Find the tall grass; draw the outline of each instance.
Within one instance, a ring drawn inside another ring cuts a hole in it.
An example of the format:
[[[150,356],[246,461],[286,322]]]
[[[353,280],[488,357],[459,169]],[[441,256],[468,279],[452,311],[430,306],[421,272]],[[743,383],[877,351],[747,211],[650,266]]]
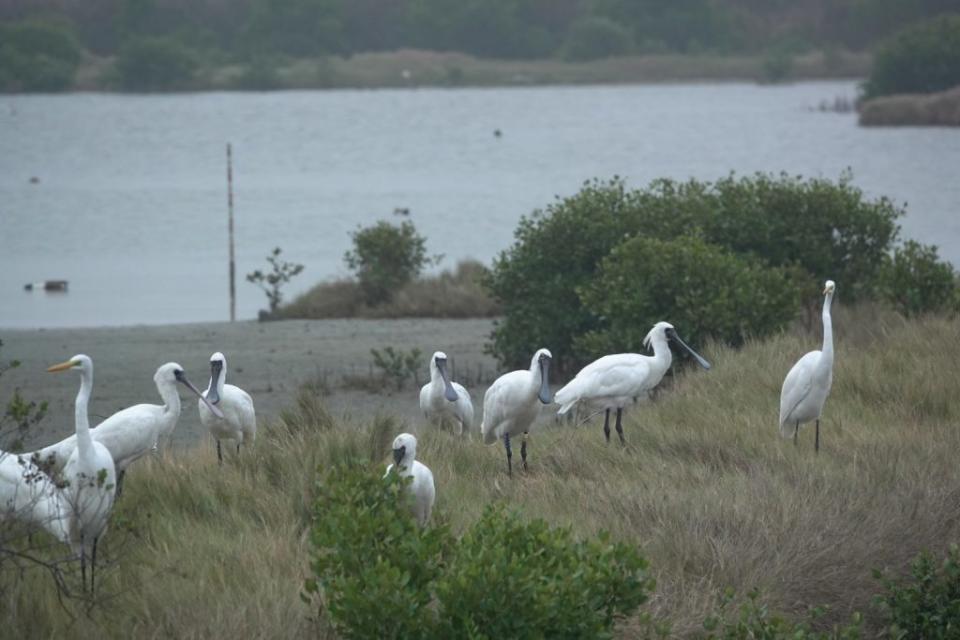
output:
[[[348,279],[320,283],[288,304],[280,308],[274,317],[279,318],[317,319],[336,318],[395,318],[414,317],[459,318],[493,317],[500,313],[499,307],[482,286],[480,281],[486,269],[481,263],[474,261],[461,261],[453,271],[445,271],[438,275],[420,278],[400,288],[389,301],[373,306],[366,304],[364,294],[357,280]]]
[[[772,609],[802,616],[808,605],[827,604],[832,608],[821,624],[845,621],[853,610],[863,611],[872,630],[870,598],[881,588],[870,575],[872,567],[903,571],[921,548],[939,552],[960,537],[960,464],[960,396],[955,368],[960,354],[960,322],[939,316],[907,322],[898,316],[863,308],[836,311],[837,345],[834,388],[826,407],[820,455],[814,455],[811,429],[802,429],[798,447],[777,435],[778,394],[784,374],[799,356],[818,345],[819,337],[799,329],[736,351],[712,344],[703,350],[716,366],[709,372],[682,373],[667,381],[655,401],[632,410],[626,423],[627,448],[604,444],[600,420],[578,427],[546,420],[530,437],[530,471],[507,478],[502,447],[488,447],[419,425],[404,425],[386,416],[364,424],[339,424],[307,390],[279,422],[266,428],[254,447],[218,469],[211,446],[145,461],[131,471],[115,515],[132,533],[115,526],[103,541],[106,555],[115,564],[103,574],[102,589],[113,596],[90,615],[70,619],[41,575],[22,578],[11,601],[0,604],[6,625],[15,637],[105,634],[144,637],[329,636],[329,631],[297,597],[307,564],[305,533],[316,468],[350,456],[386,462],[392,437],[405,428],[419,433],[418,458],[432,468],[439,490],[435,517],[462,531],[490,502],[500,502],[589,536],[605,528],[617,539],[635,541],[648,557],[659,584],[648,611],[672,623],[675,636],[691,636],[728,585],[743,594],[758,586]],[[636,629],[630,621],[620,631],[626,638]]]

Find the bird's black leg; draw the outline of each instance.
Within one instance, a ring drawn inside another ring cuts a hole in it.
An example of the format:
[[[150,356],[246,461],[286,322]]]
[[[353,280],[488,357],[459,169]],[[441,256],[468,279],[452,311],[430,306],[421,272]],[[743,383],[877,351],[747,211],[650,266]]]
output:
[[[215,442],[217,442],[217,449],[218,463],[221,467],[223,463],[223,461],[221,447],[221,443],[219,439]]]
[[[617,410],[615,427],[619,437],[621,445],[625,446],[625,440],[622,425],[622,415],[623,409],[619,407]]]
[[[797,421],[795,425],[795,431],[793,441],[794,439],[794,443],[795,447],[797,445],[798,437],[799,421]]]
[[[236,446],[236,450],[238,457],[240,453],[240,451],[241,444],[239,441]]]
[[[610,409],[606,409],[605,414],[604,426],[603,429],[607,444],[610,442],[610,429],[609,425],[610,415]]]
[[[95,573],[96,557],[98,538],[94,538],[92,549],[91,562],[91,596],[95,595]]]
[[[508,475],[512,477],[512,452],[510,442],[510,437],[508,432],[504,436],[504,443],[506,451],[508,466]]]
[[[816,421],[815,450],[815,454],[819,452],[819,443],[820,439],[819,434],[819,427],[820,421],[818,418]]]
[[[121,470],[117,475],[116,485],[115,492],[115,498],[119,498],[122,493],[123,480],[125,475],[125,470]]]
[[[81,550],[80,563],[81,561],[81,573],[83,586],[83,590],[85,593],[87,589],[86,576],[86,552],[83,535],[81,533],[81,538],[80,542]]]
[[[522,465],[525,472],[527,469],[527,436],[527,432],[524,432],[522,439],[521,449],[521,453]]]

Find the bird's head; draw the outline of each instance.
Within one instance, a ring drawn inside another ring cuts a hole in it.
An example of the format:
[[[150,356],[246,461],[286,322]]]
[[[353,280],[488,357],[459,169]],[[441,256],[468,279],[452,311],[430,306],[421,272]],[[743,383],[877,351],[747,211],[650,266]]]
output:
[[[547,348],[541,348],[535,354],[531,363],[531,371],[535,373],[539,371],[540,377],[540,388],[538,394],[538,398],[542,404],[549,405],[552,401],[552,394],[549,387],[549,370],[552,359],[552,354]]]
[[[830,295],[834,293],[836,287],[835,282],[831,280],[827,280],[823,291],[823,295]]]
[[[78,354],[61,363],[48,367],[47,372],[59,372],[71,370],[78,370],[83,373],[92,374],[93,370],[93,366],[92,359],[88,356],[84,354]]]
[[[710,363],[701,356],[684,342],[680,337],[673,325],[667,322],[662,321],[655,324],[644,340],[644,345],[649,348],[651,344],[654,340],[661,340],[667,342],[672,342],[691,356],[704,368],[709,370],[711,367]]]
[[[444,384],[444,396],[449,402],[454,402],[459,398],[451,383],[447,367],[448,357],[443,351],[436,351],[431,358],[431,374],[435,371],[442,377]]]
[[[213,404],[218,404],[220,400],[219,393],[219,384],[225,375],[226,363],[224,355],[220,352],[216,352],[211,356],[210,361],[211,376],[209,386],[207,393],[207,399]]]
[[[170,388],[179,383],[186,387],[205,403],[214,415],[220,418],[224,417],[222,411],[206,399],[203,395],[188,379],[183,368],[177,362],[168,362],[157,369],[154,378],[155,383],[159,389]]]
[[[409,467],[413,460],[415,460],[417,441],[415,437],[408,433],[403,433],[396,437],[392,446],[392,453],[395,464],[399,468],[406,460],[407,462],[402,466]]]

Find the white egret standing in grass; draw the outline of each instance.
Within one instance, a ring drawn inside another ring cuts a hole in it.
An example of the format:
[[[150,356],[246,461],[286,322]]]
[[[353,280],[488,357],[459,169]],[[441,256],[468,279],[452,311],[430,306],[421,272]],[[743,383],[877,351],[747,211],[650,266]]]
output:
[[[413,477],[409,488],[413,501],[413,510],[414,516],[421,527],[425,526],[431,516],[436,494],[434,480],[431,470],[423,464],[415,459],[417,440],[412,434],[404,433],[396,437],[392,446],[392,455],[400,477]],[[387,468],[385,476],[389,475],[394,468],[394,464],[390,464]]]
[[[522,433],[521,457],[524,470],[527,469],[526,457],[527,437],[529,429],[539,414],[541,404],[546,405],[551,403],[551,393],[549,387],[549,366],[553,356],[548,349],[540,349],[533,356],[529,369],[513,371],[500,376],[487,391],[484,398],[484,412],[481,428],[481,434],[485,444],[494,444],[499,438],[503,438],[508,464],[508,474],[512,476],[512,454],[510,437]]]
[[[469,392],[461,385],[451,381],[447,369],[447,357],[445,353],[437,350],[430,359],[430,382],[422,387],[420,393],[420,409],[428,419],[436,419],[442,422],[448,416],[459,424],[459,436],[469,432],[472,428],[474,416],[474,411]]]
[[[711,364],[683,342],[672,325],[666,322],[657,322],[645,337],[644,345],[653,349],[654,356],[629,353],[604,356],[586,366],[566,385],[555,393],[555,402],[561,405],[557,415],[563,415],[579,403],[583,403],[590,409],[605,410],[604,429],[606,440],[610,441],[610,411],[616,409],[616,428],[621,444],[626,444],[622,427],[622,414],[625,407],[650,391],[659,384],[672,362],[672,354],[668,343],[672,341],[691,355],[704,369],[710,369]]]
[[[249,394],[238,387],[225,383],[227,366],[223,353],[217,352],[210,357],[211,379],[198,404],[201,422],[209,431],[216,441],[218,461],[222,466],[221,440],[235,440],[238,455],[242,444],[253,444],[256,434],[256,420],[253,402]],[[215,415],[211,409],[211,405],[220,408],[221,415]]]
[[[831,280],[827,280],[823,293],[825,297],[822,312],[823,334],[822,350],[807,352],[789,371],[782,386],[780,402],[780,430],[782,437],[786,438],[792,435],[796,444],[800,426],[812,420],[816,421],[815,452],[819,451],[820,438],[819,434],[820,420],[825,402],[831,389],[834,354],[832,329],[831,306],[836,284]]]
[[[90,591],[95,594],[95,573],[97,544],[107,525],[114,501],[117,480],[114,460],[106,446],[91,437],[88,419],[88,404],[93,382],[93,364],[89,357],[81,354],[57,365],[47,368],[50,373],[77,369],[81,374],[81,386],[75,401],[76,444],[64,467],[64,478],[68,484],[64,490],[69,516],[68,531],[71,547],[80,557],[83,586],[86,591],[86,566],[89,558],[91,570]]]
[[[161,436],[171,434],[180,416],[181,403],[176,384],[181,383],[202,399],[202,393],[186,378],[183,368],[174,361],[160,366],[153,377],[164,405],[140,404],[125,409],[112,415],[89,432],[94,440],[105,445],[112,457],[117,471],[117,496],[122,492],[123,477],[128,466],[154,448]],[[36,452],[41,465],[51,464],[56,470],[61,470],[76,447],[76,436],[72,436]],[[218,408],[210,406],[214,414],[222,414]]]

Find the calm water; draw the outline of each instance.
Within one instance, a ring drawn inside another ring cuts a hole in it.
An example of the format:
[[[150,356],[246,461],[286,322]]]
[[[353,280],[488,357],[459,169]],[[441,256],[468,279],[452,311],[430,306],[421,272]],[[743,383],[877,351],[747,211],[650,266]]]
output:
[[[275,245],[307,268],[288,291],[293,295],[321,279],[347,274],[342,263],[350,229],[392,216],[395,207],[407,207],[433,252],[446,254],[445,267],[466,256],[487,261],[510,243],[518,217],[576,190],[586,178],[622,175],[635,187],[661,176],[710,179],[733,172],[778,171],[835,178],[849,166],[856,184],[869,193],[908,203],[903,235],[940,245],[943,255],[960,265],[960,129],[860,129],[851,114],[824,114],[808,109],[822,100],[855,93],[854,83],[828,82],[775,87],[734,84],[627,87],[348,91],[134,96],[128,95],[0,96],[0,327],[88,326],[225,320],[228,316],[224,145],[234,143],[239,316],[254,317],[266,298],[241,276],[264,264],[263,258]],[[24,283],[47,278],[69,278],[70,294],[25,293]]]

